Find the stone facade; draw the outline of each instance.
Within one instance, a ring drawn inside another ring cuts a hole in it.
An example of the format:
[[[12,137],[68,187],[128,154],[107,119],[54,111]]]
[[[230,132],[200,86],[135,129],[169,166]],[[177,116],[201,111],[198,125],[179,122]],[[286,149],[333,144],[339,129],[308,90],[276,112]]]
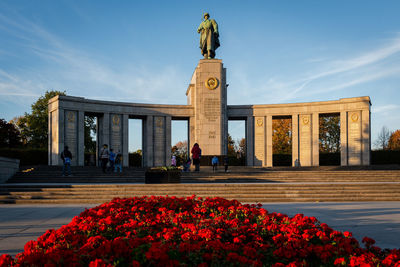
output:
[[[272,135],[272,122],[274,117],[290,117],[292,121],[292,166],[319,166],[319,116],[325,114],[339,114],[340,121],[341,165],[369,165],[371,144],[370,133],[370,97],[346,98],[332,101],[286,104],[256,105],[227,105],[226,71],[220,59],[201,59],[195,70],[186,93],[188,105],[159,105],[90,100],[81,97],[57,96],[49,101],[49,165],[61,165],[60,154],[66,144],[68,145],[73,155],[72,165],[84,165],[84,115],[98,116],[98,145],[107,144],[116,151],[121,151],[123,155],[123,165],[128,167],[128,118],[140,118],[143,122],[143,166],[159,166],[170,165],[171,153],[171,119],[188,120],[188,144],[192,147],[197,141],[202,149],[202,155],[227,155],[228,120],[246,120],[246,155],[248,166],[273,166]]]

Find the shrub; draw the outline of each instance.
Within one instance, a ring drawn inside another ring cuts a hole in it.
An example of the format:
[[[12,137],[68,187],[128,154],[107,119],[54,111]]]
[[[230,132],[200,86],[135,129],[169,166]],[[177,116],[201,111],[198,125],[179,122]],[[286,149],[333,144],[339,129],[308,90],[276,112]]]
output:
[[[133,153],[129,153],[129,166],[132,167],[142,167],[142,155],[139,153],[135,152]]]
[[[319,157],[319,162],[320,166],[335,165],[341,165],[341,156],[340,152],[336,153],[328,153],[320,152]]]
[[[400,164],[400,151],[382,150],[378,150],[376,151],[372,151],[371,154],[371,164],[375,165],[390,164]]]
[[[20,160],[20,165],[47,165],[48,163],[48,151],[45,149],[22,148],[0,148],[0,156],[5,157],[11,158],[15,158]]]

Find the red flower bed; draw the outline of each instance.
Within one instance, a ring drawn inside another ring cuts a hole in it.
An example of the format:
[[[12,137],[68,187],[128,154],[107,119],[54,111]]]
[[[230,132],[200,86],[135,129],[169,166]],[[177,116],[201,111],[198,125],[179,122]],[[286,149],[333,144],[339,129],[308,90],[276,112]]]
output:
[[[24,250],[13,259],[8,255],[1,255],[0,266],[336,266],[400,266],[400,250],[383,250],[373,245],[374,241],[364,237],[365,249],[347,232],[337,232],[323,223],[319,223],[316,218],[297,215],[292,218],[280,213],[269,213],[258,205],[242,205],[238,201],[219,198],[207,199],[164,197],[140,197],[142,198],[118,199],[83,212],[68,224],[57,230],[49,230],[36,241],[31,241],[26,244]]]

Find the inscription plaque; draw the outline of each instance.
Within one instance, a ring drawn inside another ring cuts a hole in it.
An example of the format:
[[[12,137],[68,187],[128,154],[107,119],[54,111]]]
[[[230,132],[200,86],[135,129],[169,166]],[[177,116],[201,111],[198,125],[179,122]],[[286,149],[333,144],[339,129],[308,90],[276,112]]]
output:
[[[220,103],[218,99],[209,98],[205,98],[204,101],[204,115],[207,120],[211,122],[213,122],[217,120],[220,109],[219,105]]]
[[[122,151],[122,136],[121,127],[120,120],[121,122],[120,115],[115,114],[113,115],[112,116],[111,135],[111,147],[114,151],[114,153],[117,153],[118,151]]]

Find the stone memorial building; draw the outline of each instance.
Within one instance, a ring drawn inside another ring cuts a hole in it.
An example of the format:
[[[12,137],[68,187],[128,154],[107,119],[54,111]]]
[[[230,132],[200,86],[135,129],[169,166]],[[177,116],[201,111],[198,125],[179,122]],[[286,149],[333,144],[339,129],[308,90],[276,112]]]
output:
[[[73,155],[72,165],[84,166],[84,116],[97,116],[97,151],[104,144],[123,154],[123,166],[129,166],[128,148],[129,118],[142,119],[142,130],[143,166],[159,166],[170,165],[171,155],[171,120],[188,120],[188,139],[189,149],[197,142],[202,150],[202,156],[227,155],[228,131],[228,120],[245,120],[246,144],[246,162],[248,166],[273,166],[273,118],[291,118],[292,166],[319,166],[319,118],[327,114],[340,116],[340,147],[341,165],[369,165],[371,144],[370,129],[370,97],[345,98],[333,101],[287,104],[251,105],[227,105],[227,73],[221,59],[215,59],[215,50],[220,46],[218,24],[208,13],[204,13],[203,20],[196,31],[200,34],[200,50],[204,58],[200,60],[194,71],[187,92],[187,105],[170,105],[142,104],[91,100],[80,97],[58,96],[49,101],[49,165],[62,165],[60,154],[65,146],[69,147]]]
[[[107,144],[116,151],[120,150],[123,155],[123,166],[129,166],[128,150],[129,118],[142,119],[143,166],[159,166],[170,165],[171,153],[171,120],[188,120],[188,143],[190,148],[197,142],[202,149],[202,155],[227,155],[228,120],[245,120],[246,144],[246,158],[248,166],[273,166],[272,135],[273,131],[272,122],[274,117],[282,117],[291,118],[292,154],[292,166],[319,166],[319,117],[325,114],[335,114],[340,116],[340,143],[341,165],[369,165],[371,144],[370,125],[370,97],[345,98],[331,101],[285,104],[247,105],[227,105],[227,71],[224,67],[221,59],[209,59],[201,59],[195,69],[186,93],[187,97],[187,105],[175,105],[143,104],[94,100],[70,96],[56,96],[49,101],[49,160],[48,165],[62,165],[60,154],[65,146],[68,145],[73,155],[72,165],[84,166],[84,119],[86,115],[97,117],[97,147]]]

